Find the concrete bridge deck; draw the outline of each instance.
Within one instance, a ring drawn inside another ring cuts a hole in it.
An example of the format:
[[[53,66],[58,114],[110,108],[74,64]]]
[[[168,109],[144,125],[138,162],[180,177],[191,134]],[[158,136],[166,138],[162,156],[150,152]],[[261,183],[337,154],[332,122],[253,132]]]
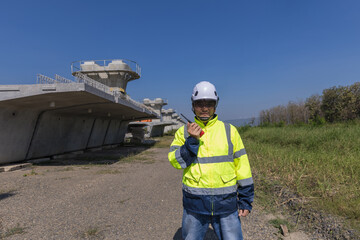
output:
[[[0,85],[0,164],[38,158],[107,145],[116,144],[123,142],[128,123],[132,121],[159,117],[156,112],[120,93],[116,94],[110,94],[88,84],[87,83],[68,83],[43,84],[29,85]]]

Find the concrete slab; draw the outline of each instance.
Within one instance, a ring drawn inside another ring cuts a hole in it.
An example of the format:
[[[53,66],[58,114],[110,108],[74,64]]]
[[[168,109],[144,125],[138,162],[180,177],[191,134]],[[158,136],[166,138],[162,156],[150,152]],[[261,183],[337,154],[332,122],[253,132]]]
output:
[[[13,171],[25,168],[32,166],[32,163],[23,163],[19,164],[16,164],[4,166],[2,167],[5,173],[6,172]]]

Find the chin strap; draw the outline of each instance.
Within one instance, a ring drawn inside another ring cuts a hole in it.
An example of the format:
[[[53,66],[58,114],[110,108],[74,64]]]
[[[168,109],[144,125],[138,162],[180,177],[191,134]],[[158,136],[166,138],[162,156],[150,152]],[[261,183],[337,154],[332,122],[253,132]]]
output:
[[[207,122],[211,120],[212,118],[213,120],[213,118],[215,114],[211,116],[206,118],[207,117],[200,117],[196,116],[197,119],[203,122]]]
[[[212,118],[210,117],[198,117],[198,119],[204,122],[204,121],[208,121]]]

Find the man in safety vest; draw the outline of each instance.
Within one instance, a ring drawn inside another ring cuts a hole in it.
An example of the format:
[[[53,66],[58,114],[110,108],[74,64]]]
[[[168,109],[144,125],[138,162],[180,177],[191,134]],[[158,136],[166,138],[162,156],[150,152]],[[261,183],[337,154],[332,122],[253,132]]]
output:
[[[240,220],[240,216],[246,217],[252,209],[252,203],[254,195],[254,186],[248,158],[243,144],[237,129],[233,126],[219,120],[215,112],[219,99],[214,85],[205,81],[199,83],[194,87],[192,95],[192,109],[195,114],[195,122],[187,124],[177,130],[168,155],[169,160],[173,167],[184,170],[182,179],[183,197],[183,204],[182,235],[185,240],[194,240],[203,239],[210,223],[219,239],[231,240],[229,239],[239,240],[243,239]]]

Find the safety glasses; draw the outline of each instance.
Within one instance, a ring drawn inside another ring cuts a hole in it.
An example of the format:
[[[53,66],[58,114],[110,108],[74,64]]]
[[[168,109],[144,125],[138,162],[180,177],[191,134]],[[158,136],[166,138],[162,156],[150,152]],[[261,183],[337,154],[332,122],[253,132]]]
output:
[[[203,107],[210,108],[214,108],[216,104],[216,102],[212,100],[199,100],[201,101],[196,101],[193,103],[195,108],[205,108]]]

